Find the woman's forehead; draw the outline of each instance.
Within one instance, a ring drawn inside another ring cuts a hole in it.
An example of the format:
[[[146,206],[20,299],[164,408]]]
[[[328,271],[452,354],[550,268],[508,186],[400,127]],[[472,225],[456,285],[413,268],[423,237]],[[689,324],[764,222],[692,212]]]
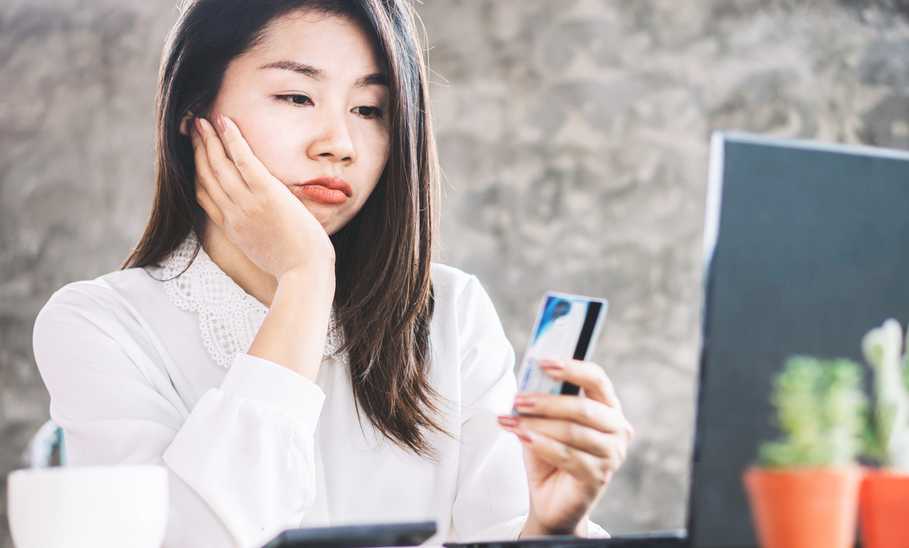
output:
[[[280,68],[290,68],[293,64],[311,69],[315,72],[304,75],[323,80],[348,79],[354,82],[366,76],[383,72],[370,37],[360,26],[350,18],[338,15],[315,12],[310,10],[291,13],[277,18],[266,27],[262,40],[248,53],[249,60],[259,67],[263,65],[284,65]]]

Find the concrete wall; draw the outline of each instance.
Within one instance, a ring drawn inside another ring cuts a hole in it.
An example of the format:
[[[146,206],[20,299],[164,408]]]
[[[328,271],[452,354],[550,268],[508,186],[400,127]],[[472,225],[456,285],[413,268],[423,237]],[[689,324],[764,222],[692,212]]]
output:
[[[640,436],[593,517],[614,532],[683,526],[694,409],[703,208],[709,133],[715,129],[739,129],[773,135],[909,148],[909,32],[902,0],[871,2],[823,0],[427,0],[420,6],[431,44],[435,120],[446,182],[440,259],[478,275],[491,293],[514,346],[523,350],[538,295],[550,288],[608,297],[612,306],[595,359],[609,372]],[[156,67],[163,40],[176,15],[174,1],[106,0],[2,0],[0,10],[0,478],[17,466],[26,440],[47,417],[47,397],[32,361],[31,329],[34,316],[51,292],[70,280],[92,277],[117,268],[144,225],[152,193],[152,120]],[[0,547],[12,546],[7,537],[5,481],[0,482]]]

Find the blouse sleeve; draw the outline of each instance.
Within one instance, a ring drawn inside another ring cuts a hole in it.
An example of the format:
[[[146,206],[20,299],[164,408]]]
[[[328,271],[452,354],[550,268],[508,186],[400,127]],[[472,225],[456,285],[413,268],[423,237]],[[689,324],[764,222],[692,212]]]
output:
[[[56,292],[39,313],[33,330],[33,346],[38,369],[49,393],[51,418],[64,429],[69,465],[158,464],[168,469],[169,485],[168,524],[164,546],[168,548],[195,547],[260,546],[283,529],[297,526],[315,497],[314,433],[325,395],[318,386],[305,377],[272,362],[245,354],[238,355],[220,386],[207,390],[192,410],[183,409],[166,373],[151,361],[147,347],[140,344],[125,326],[136,320],[112,304],[108,289],[78,281]]]
[[[476,277],[471,277],[461,295],[458,320],[462,389],[460,454],[457,491],[452,512],[452,533],[459,541],[500,540],[516,539],[522,530],[529,511],[529,494],[521,444],[516,438],[499,427],[495,416],[509,413],[517,389],[514,370],[515,356],[513,348],[506,336],[490,298]],[[589,536],[609,537],[608,533],[596,523],[588,521]]]

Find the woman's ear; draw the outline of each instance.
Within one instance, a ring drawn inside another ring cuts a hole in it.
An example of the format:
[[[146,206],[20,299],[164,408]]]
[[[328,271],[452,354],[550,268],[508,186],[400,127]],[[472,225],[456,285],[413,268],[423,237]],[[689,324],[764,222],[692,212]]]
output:
[[[188,111],[186,115],[182,118],[179,127],[179,131],[182,135],[189,136],[189,124],[192,123],[195,116],[191,111]]]

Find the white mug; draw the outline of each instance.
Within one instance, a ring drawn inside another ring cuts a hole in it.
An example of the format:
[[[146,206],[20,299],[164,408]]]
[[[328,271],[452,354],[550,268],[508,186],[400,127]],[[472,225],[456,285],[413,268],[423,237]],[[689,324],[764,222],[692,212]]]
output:
[[[154,465],[120,465],[116,466],[61,467],[24,469],[9,473],[7,484],[9,526],[16,548],[160,548],[165,536],[168,506],[168,478],[166,468]]]

